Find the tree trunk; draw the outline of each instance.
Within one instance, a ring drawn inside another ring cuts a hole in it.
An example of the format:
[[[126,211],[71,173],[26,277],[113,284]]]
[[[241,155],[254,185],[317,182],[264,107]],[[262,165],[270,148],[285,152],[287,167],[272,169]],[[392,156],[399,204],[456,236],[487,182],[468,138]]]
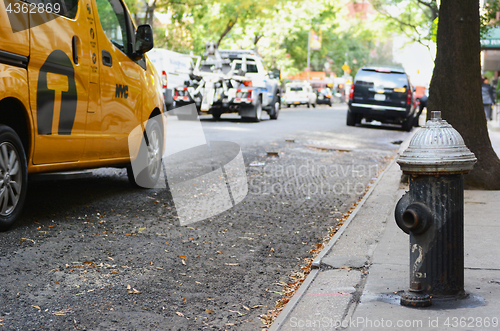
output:
[[[149,2],[150,1],[146,0],[144,1],[146,9],[145,10],[145,14],[143,24],[150,24],[152,28],[154,24],[154,14],[156,7],[156,0],[155,0],[150,7]]]
[[[149,20],[148,24],[150,24],[152,28],[154,25],[154,15],[156,8],[156,0],[155,0],[151,6],[150,5],[149,12]]]
[[[481,88],[479,0],[441,0],[437,37],[437,51],[434,69],[430,87],[428,110],[441,110],[443,118],[455,128],[462,136],[468,148],[474,153],[478,160],[472,172],[465,176],[465,188],[500,190],[500,161],[492,148],[488,133],[485,113],[483,108]]]
[[[227,25],[226,24],[226,28],[221,35],[216,45],[218,49],[223,39],[231,30],[234,26],[238,19],[238,17],[237,15],[234,19],[230,19]]]

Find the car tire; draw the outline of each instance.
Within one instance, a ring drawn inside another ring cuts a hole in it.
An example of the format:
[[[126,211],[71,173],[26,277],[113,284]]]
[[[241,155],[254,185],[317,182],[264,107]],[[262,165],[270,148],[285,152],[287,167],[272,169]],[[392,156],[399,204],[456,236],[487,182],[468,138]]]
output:
[[[411,131],[412,128],[414,123],[414,116],[410,116],[402,122],[402,130],[407,132]]]
[[[0,185],[0,231],[6,231],[20,216],[25,202],[28,180],[27,164],[25,152],[21,140],[15,131],[11,128],[5,125],[0,125],[0,177],[3,181]]]
[[[212,115],[213,120],[216,121],[220,120],[221,116],[221,113],[217,112],[213,112]]]
[[[346,125],[349,126],[355,126],[357,121],[357,115],[348,110],[347,114]]]
[[[307,106],[307,108],[310,108],[311,107],[311,103],[308,103]]]
[[[256,122],[260,122],[262,117],[262,106],[261,99],[262,98],[258,97],[257,102],[254,108],[254,115],[252,118],[253,121]]]
[[[278,119],[279,114],[281,107],[281,106],[278,95],[277,94],[273,100],[273,104],[271,110],[269,111],[269,115],[272,120],[274,120]]]
[[[131,164],[127,166],[127,175],[131,184],[137,187],[148,188],[154,188],[160,177],[162,169],[163,137],[163,132],[159,123],[156,119],[149,119],[146,125],[145,134],[146,144],[142,144],[134,164],[136,169],[142,169],[139,174],[135,175]]]
[[[311,105],[314,107],[312,108],[316,108],[316,103],[315,103]]]

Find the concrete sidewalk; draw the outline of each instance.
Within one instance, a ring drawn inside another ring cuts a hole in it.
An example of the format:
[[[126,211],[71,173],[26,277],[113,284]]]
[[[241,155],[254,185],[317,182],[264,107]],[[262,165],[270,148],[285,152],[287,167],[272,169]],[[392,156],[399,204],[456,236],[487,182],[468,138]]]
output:
[[[401,173],[399,165],[393,162],[380,178],[378,182],[339,236],[333,239],[332,246],[316,263],[321,267],[312,271],[300,289],[271,326],[270,330],[426,330],[500,330],[500,260],[497,255],[500,250],[500,191],[465,191],[464,247],[465,253],[465,291],[470,295],[467,299],[450,302],[433,300],[433,305],[426,308],[407,308],[399,305],[399,293],[409,288],[409,237],[397,227],[393,216],[395,204],[408,188],[400,183]],[[500,156],[500,126],[490,125],[490,140]]]

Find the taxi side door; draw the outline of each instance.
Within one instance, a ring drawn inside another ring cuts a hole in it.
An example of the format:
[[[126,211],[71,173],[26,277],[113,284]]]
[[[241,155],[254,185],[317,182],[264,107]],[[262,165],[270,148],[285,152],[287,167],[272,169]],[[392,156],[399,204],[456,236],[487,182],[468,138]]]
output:
[[[84,151],[86,138],[85,133],[88,101],[90,65],[91,64],[88,28],[88,23],[80,7],[82,1],[65,0],[58,3],[61,9],[59,15],[42,10],[30,11],[30,57],[28,69],[30,96],[30,107],[34,116],[34,147],[32,163],[38,165],[79,161]]]
[[[143,86],[142,82],[146,68],[143,60],[134,61],[130,56],[133,51],[133,44],[135,29],[132,23],[128,12],[120,0],[95,0],[95,4],[99,19],[96,20],[100,71],[101,128],[102,140],[102,148],[100,154],[100,159],[129,158],[128,136],[132,130],[140,124],[142,113],[142,92]]]

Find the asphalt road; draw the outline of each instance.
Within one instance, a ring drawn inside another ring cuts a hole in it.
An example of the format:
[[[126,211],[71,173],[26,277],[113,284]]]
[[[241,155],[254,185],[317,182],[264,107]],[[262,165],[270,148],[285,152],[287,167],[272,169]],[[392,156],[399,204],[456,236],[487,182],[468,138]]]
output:
[[[241,122],[237,116],[225,115],[216,122],[202,115],[201,122],[206,140],[232,142],[241,148],[248,191],[240,194],[241,203],[233,188],[230,202],[237,205],[198,221],[183,221],[182,207],[173,201],[174,188],[139,189],[130,187],[124,169],[95,169],[91,177],[82,179],[30,182],[25,213],[11,230],[0,234],[0,330],[255,330],[263,326],[259,316],[266,313],[281,296],[284,283],[293,282],[310,251],[362,195],[366,186],[385,166],[408,134],[393,127],[376,125],[352,127],[345,126],[346,105],[328,107],[283,109],[277,121],[268,120],[266,115],[261,123]],[[223,173],[227,180],[232,174],[227,165]],[[178,119],[168,118],[173,124]]]

